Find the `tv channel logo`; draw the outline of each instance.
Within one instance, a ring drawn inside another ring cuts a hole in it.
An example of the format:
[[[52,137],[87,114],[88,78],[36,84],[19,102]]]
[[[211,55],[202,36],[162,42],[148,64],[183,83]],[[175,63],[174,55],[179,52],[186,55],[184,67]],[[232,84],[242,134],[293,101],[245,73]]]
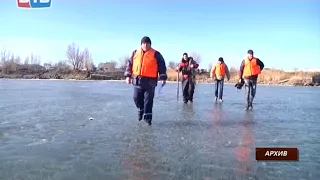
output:
[[[51,7],[51,0],[17,0],[17,4],[18,8],[47,8]]]

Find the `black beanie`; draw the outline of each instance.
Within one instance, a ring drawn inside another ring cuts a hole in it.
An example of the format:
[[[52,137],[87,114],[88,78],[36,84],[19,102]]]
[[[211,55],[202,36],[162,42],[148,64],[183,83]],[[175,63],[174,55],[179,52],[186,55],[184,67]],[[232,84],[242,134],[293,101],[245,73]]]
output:
[[[223,58],[221,57],[217,60],[223,62],[224,62]]]
[[[151,45],[151,39],[149,37],[145,36],[141,39],[141,44],[144,43],[150,43]]]
[[[253,53],[253,49],[252,51],[251,49],[247,51],[247,53],[253,55],[254,51]]]
[[[184,55],[188,56],[189,55],[185,52],[184,54],[183,52],[183,57]]]

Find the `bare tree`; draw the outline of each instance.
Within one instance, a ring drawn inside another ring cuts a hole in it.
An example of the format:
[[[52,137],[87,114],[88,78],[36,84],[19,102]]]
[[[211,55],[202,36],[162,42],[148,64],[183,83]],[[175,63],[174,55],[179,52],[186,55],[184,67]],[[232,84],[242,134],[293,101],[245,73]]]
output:
[[[208,66],[208,71],[210,71],[212,69],[213,65],[213,63],[209,63]]]
[[[15,61],[15,55],[13,54],[12,53],[8,59],[9,62],[14,63]]]
[[[110,61],[105,62],[107,63],[114,64],[114,67],[117,67],[118,63],[118,62],[114,60],[110,60]]]
[[[73,42],[72,44],[68,45],[66,53],[67,59],[68,57],[68,62],[72,65],[74,70],[78,70],[82,68],[84,57],[84,52],[80,52],[80,50],[78,46]]]
[[[173,69],[177,67],[178,65],[179,64],[173,61],[169,61],[168,66],[169,67]]]
[[[21,60],[20,56],[14,56],[14,62],[17,64],[21,64]]]
[[[191,52],[189,55],[189,57],[192,57],[199,65],[201,62],[201,57],[199,53],[195,52]]]
[[[21,60],[19,56],[15,56],[14,54],[9,51],[7,51],[4,47],[3,50],[2,49],[0,53],[1,57],[1,65],[4,65],[6,61],[10,61],[12,63],[20,64],[21,62]]]
[[[85,48],[83,52],[82,51],[83,55],[83,65],[86,70],[92,71],[94,68],[94,64],[92,58],[92,56],[88,49],[89,48]]]
[[[34,64],[35,60],[36,57],[35,57],[33,53],[31,53],[29,57],[30,57],[29,61],[30,59],[30,64]]]
[[[54,64],[53,67],[54,68],[60,70],[70,69],[70,67],[66,61],[59,61],[59,62]]]
[[[9,73],[16,72],[18,68],[20,61],[20,57],[18,56],[16,56],[8,51],[4,50],[1,52],[2,68],[3,69],[5,73]]]
[[[24,61],[25,66],[26,65],[29,64],[30,60],[29,62],[29,57],[26,57]]]
[[[123,70],[123,72],[126,68],[127,62],[129,61],[131,57],[129,55],[125,55],[127,56],[124,56],[118,60],[118,65],[119,69]]]
[[[36,55],[35,56],[32,52],[30,55],[30,59],[28,60],[30,60],[30,64],[35,64],[39,65],[41,62],[40,57]]]
[[[4,65],[6,61],[8,61],[9,58],[11,53],[5,48],[4,47],[1,51],[1,64]]]

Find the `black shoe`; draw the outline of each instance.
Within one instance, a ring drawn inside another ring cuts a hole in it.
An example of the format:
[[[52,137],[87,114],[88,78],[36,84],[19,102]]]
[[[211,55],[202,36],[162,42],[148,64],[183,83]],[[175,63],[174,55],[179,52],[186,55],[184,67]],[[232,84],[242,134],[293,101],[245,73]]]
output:
[[[252,110],[253,108],[252,103],[250,103],[248,107]]]
[[[188,100],[184,99],[184,103],[188,103]]]
[[[250,105],[248,103],[245,108],[245,111],[249,110]]]
[[[193,100],[192,99],[188,100],[192,103],[193,103]]]
[[[148,125],[152,125],[152,120],[150,119],[146,119],[144,120]]]
[[[138,115],[138,119],[140,122],[143,118],[143,111],[141,114],[139,111]]]

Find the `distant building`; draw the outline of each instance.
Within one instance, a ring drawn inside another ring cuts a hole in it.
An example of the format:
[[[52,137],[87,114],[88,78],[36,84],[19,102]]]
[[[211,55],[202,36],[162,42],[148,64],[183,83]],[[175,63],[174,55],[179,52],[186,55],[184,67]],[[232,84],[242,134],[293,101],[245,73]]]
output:
[[[108,72],[114,72],[118,71],[116,69],[116,63],[108,62],[106,63],[100,63],[98,66],[99,71]]]
[[[48,63],[44,63],[44,67],[46,70],[50,70],[54,68],[53,67],[52,65]]]

